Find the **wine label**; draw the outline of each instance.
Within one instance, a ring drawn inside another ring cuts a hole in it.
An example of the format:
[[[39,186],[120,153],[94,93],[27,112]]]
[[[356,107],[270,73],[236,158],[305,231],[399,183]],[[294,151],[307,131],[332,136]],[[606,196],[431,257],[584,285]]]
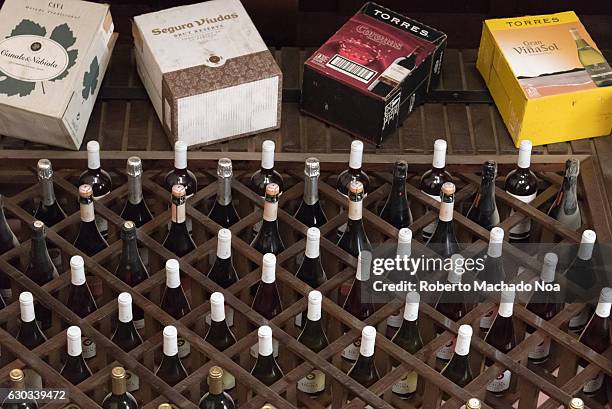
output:
[[[581,332],[584,328],[589,320],[592,312],[590,308],[586,307],[577,315],[571,318],[568,325],[570,332],[577,334]],[[566,302],[566,306],[568,305]]]
[[[361,339],[357,339],[356,341],[348,345],[343,351],[341,355],[344,358],[352,361],[356,361],[358,358],[360,353]]]
[[[8,303],[12,298],[12,288],[5,288],[1,289],[0,290],[0,294],[6,303]]]
[[[83,337],[81,338],[82,346],[82,354],[83,358],[88,359],[94,358],[95,357],[97,352],[96,349],[96,345],[94,341],[87,337]]]
[[[451,359],[453,355],[454,351],[455,342],[455,338],[451,340],[445,345],[438,349],[436,353],[436,357],[439,359],[447,361]]]
[[[139,331],[144,329],[145,327],[145,320],[143,317],[142,319],[134,320],[133,321],[134,327]]]
[[[400,311],[400,313],[396,315],[392,315],[387,318],[387,325],[396,329],[401,327],[401,326],[403,322],[403,315]]]
[[[322,392],[325,388],[325,382],[326,378],[324,373],[319,370],[315,369],[304,377],[300,379],[297,383],[297,389],[303,392],[308,394],[312,394]]]
[[[91,291],[93,297],[96,299],[100,298],[103,294],[103,282],[101,278],[96,276],[87,276],[87,283]]]
[[[596,376],[586,382],[583,387],[582,392],[589,394],[593,394],[602,388],[604,382],[605,376],[604,372],[599,372]],[[578,366],[577,374],[584,370],[584,367]]]
[[[224,390],[227,391],[232,389],[236,386],[235,378],[231,373],[225,370],[223,372],[222,378],[222,382]]]
[[[26,383],[26,388],[31,389],[42,389],[43,385],[42,378],[40,374],[33,370],[29,368],[24,368],[23,372],[24,372],[25,379]]]
[[[509,237],[515,239],[523,239],[530,236],[529,235],[531,228],[531,219],[527,218],[509,230]],[[536,192],[528,196],[523,196],[515,195],[507,191],[507,193],[519,200],[523,202],[528,204],[532,202],[536,197]],[[514,208],[509,215],[512,216],[515,212]]]
[[[127,391],[129,392],[133,392],[139,390],[140,384],[139,376],[131,371],[130,370],[126,370],[126,383]]]
[[[511,377],[511,372],[508,370],[504,370],[497,375],[495,379],[494,379],[487,385],[486,389],[490,392],[494,393],[498,393],[506,391],[510,387]]]
[[[435,221],[426,226],[422,229],[422,237],[426,240],[428,240],[434,232],[436,228],[437,224],[437,218]],[[422,191],[422,192],[426,194],[433,199],[441,203],[441,199],[439,195],[431,195],[426,193]],[[428,210],[432,210],[429,207]]]
[[[234,324],[234,310],[231,306],[225,305],[224,304],[225,316],[225,320],[228,326],[228,327],[232,327]],[[210,326],[211,324],[211,314],[212,313],[208,312],[205,317],[205,323]]]
[[[184,338],[178,337],[177,339],[178,351],[178,355],[181,359],[186,357],[191,354],[190,353],[190,343],[185,340]]]
[[[497,314],[497,309],[494,309],[482,317],[481,317],[479,325],[481,329],[485,331],[486,332],[490,329]]]
[[[276,358],[278,357],[279,344],[278,340],[273,338],[272,342],[273,346],[273,357]],[[258,352],[259,352],[258,348],[258,344],[256,344],[252,346],[251,345],[250,352],[251,357],[256,358],[258,357]]]
[[[545,339],[528,353],[529,358],[538,360],[546,358],[549,356],[550,352],[551,341],[549,337],[545,337]],[[526,331],[525,339],[532,335]]]
[[[418,380],[418,372],[412,371],[405,375],[392,386],[392,392],[398,394],[403,395],[415,392],[417,388]],[[396,367],[391,368],[395,369]]]

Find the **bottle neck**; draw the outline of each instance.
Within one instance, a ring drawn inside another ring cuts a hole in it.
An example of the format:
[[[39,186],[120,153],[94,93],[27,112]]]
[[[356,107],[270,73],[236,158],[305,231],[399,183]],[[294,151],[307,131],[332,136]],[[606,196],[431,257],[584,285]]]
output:
[[[454,202],[455,201],[445,202],[444,200],[440,203],[439,216],[439,220],[443,222],[450,222],[453,220]]]
[[[221,395],[223,392],[223,383],[222,378],[213,378],[209,377],[208,381],[209,387],[209,393],[212,395]]]
[[[264,205],[263,214],[263,220],[266,221],[270,222],[274,222],[277,220],[278,206],[278,202],[265,201]]]
[[[396,197],[405,197],[406,193],[406,179],[403,177],[399,177],[395,176],[392,183],[391,196]]]
[[[573,210],[577,208],[577,176],[565,176],[563,183],[562,190],[560,199],[563,204],[564,209]],[[557,203],[560,205],[561,203]]]
[[[594,247],[594,243],[586,242],[581,242],[578,252],[577,257],[583,261],[587,261],[591,260]]]
[[[137,205],[141,202],[143,198],[142,189],[141,176],[128,176],[128,200],[132,205]]]
[[[217,187],[217,197],[216,199],[218,204],[222,206],[226,206],[230,205],[232,201],[231,182],[231,177],[219,177]]]
[[[41,200],[43,205],[48,207],[53,205],[56,200],[54,191],[54,187],[52,179],[43,179],[40,181],[41,191]]]
[[[86,200],[81,200],[80,207],[80,213],[81,221],[85,223],[94,222],[95,220],[95,215],[94,204],[92,199],[88,199]]]
[[[124,378],[113,378],[112,381],[112,394],[114,395],[118,395],[118,396],[126,394],[127,390],[126,379]]]
[[[122,245],[122,253],[121,258],[124,263],[136,263],[138,259],[139,255],[138,250],[136,236],[124,239]]]
[[[310,177],[306,179],[304,187],[304,199],[303,199],[306,204],[311,206],[316,204],[319,200],[318,191],[318,177]]]
[[[48,249],[46,243],[45,236],[35,236],[32,238],[31,251],[31,263],[39,266],[44,264],[46,265],[49,260],[48,253]]]
[[[578,38],[574,40],[578,49],[586,48],[590,47],[588,43],[583,39],[582,38]]]
[[[173,200],[172,207],[172,222],[175,223],[181,224],[185,222],[186,216],[185,202],[179,203],[175,203]]]
[[[361,221],[362,219],[362,200],[354,201],[349,199],[348,218],[350,220],[357,221]]]

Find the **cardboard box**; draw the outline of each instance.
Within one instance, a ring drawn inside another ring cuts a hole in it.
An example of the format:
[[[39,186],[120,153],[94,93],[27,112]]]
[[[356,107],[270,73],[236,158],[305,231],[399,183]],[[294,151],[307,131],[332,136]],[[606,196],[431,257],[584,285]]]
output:
[[[529,139],[536,145],[553,143],[610,134],[612,127],[612,70],[574,12],[565,12],[556,14],[487,20],[484,24],[477,62],[477,68],[483,76],[504,121],[517,147],[522,139]]]
[[[0,133],[27,140],[72,149],[79,149],[117,37],[108,5],[75,0],[5,0],[0,13]]]
[[[281,115],[282,74],[275,61],[239,0],[212,0],[207,2],[168,9],[135,17],[133,27],[138,72],[142,80],[171,143],[181,140],[192,146],[209,144],[279,128]]]
[[[408,115],[423,101],[428,91],[439,79],[443,55],[446,44],[446,34],[373,3],[368,2],[305,62],[302,89],[301,109],[305,112],[355,135],[380,145],[386,136],[394,132]]]

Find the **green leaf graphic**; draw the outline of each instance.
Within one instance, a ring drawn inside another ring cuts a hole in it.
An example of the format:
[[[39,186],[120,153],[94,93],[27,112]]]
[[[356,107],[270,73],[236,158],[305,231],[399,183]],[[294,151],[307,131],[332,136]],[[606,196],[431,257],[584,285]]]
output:
[[[60,44],[66,49],[70,48],[76,42],[76,38],[74,37],[73,33],[69,27],[66,23],[56,27],[52,32],[50,38]]]
[[[50,81],[56,81],[64,79],[69,73],[69,69],[73,66],[75,65],[78,54],[78,50],[70,50],[68,51],[67,51],[69,59],[68,64],[65,70],[58,76],[54,78],[50,79]]]
[[[19,95],[21,97],[28,95],[34,90],[36,83],[19,80],[6,76],[0,72],[0,93],[5,94],[9,96]]]
[[[33,35],[46,36],[46,29],[38,24],[30,20],[24,19],[15,27],[11,33],[7,38],[20,35]]]
[[[94,57],[93,61],[91,62],[89,71],[84,74],[83,83],[83,87],[82,96],[86,101],[89,97],[89,96],[94,94],[98,84],[98,80],[100,69],[97,57]]]

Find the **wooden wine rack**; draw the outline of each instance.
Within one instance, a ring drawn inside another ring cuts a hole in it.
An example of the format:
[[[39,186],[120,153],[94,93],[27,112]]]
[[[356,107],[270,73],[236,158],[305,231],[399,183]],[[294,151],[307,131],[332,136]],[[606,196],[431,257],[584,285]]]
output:
[[[434,367],[435,351],[454,337],[460,324],[471,324],[477,329],[479,318],[495,306],[491,303],[478,304],[459,322],[452,322],[426,303],[420,306],[420,322],[426,344],[416,355],[406,353],[384,336],[387,317],[401,309],[403,302],[385,304],[363,323],[343,310],[339,288],[354,277],[357,259],[335,246],[336,229],[346,221],[346,199],[335,191],[335,176],[346,167],[347,155],[320,153],[322,172],[318,188],[329,221],[321,228],[321,254],[329,280],[317,289],[324,293],[323,309],[331,344],[317,355],[297,342],[293,318],[306,308],[306,296],[311,288],[295,277],[295,257],[304,251],[307,228],[292,217],[303,193],[303,162],[308,154],[277,154],[276,167],[283,173],[287,187],[280,200],[279,215],[281,230],[287,249],[278,256],[277,279],[283,295],[284,311],[269,322],[250,308],[249,288],[259,281],[262,255],[250,246],[251,226],[261,219],[263,201],[248,188],[248,176],[259,167],[259,155],[248,153],[189,152],[189,168],[198,175],[199,190],[187,203],[187,214],[192,220],[197,249],[180,259],[181,269],[190,281],[192,312],[177,322],[159,307],[160,292],[164,284],[163,262],[174,256],[160,244],[170,219],[169,194],[159,183],[166,171],[172,167],[172,152],[102,152],[102,166],[112,173],[115,189],[95,204],[96,213],[109,221],[109,247],[92,257],[87,257],[71,245],[79,220],[76,181],[87,160],[84,152],[0,151],[0,192],[5,195],[6,216],[23,223],[17,230],[21,245],[0,257],[0,270],[11,278],[14,296],[0,313],[0,321],[7,324],[0,331],[1,360],[0,382],[6,382],[11,368],[29,366],[41,374],[46,387],[67,388],[72,402],[84,409],[97,408],[109,388],[110,369],[119,364],[139,375],[141,387],[136,395],[143,409],[156,409],[158,404],[169,401],[183,409],[196,409],[199,398],[206,392],[206,377],[209,367],[217,364],[235,375],[237,386],[234,394],[240,408],[260,408],[266,401],[279,408],[360,408],[366,403],[375,408],[457,408],[470,397],[484,397],[485,387],[504,366],[513,372],[513,390],[504,398],[489,400],[482,408],[509,408],[518,400],[518,409],[553,409],[566,404],[600,369],[612,377],[612,350],[599,355],[566,332],[568,320],[580,310],[581,305],[572,305],[546,323],[519,304],[514,309],[520,340],[528,324],[538,330],[507,354],[499,353],[477,336],[473,336],[475,379],[463,389],[446,379]],[[81,320],[62,303],[70,280],[68,271],[40,288],[22,273],[30,249],[29,228],[39,191],[35,173],[36,161],[42,157],[50,159],[54,166],[56,194],[69,216],[48,231],[48,241],[62,250],[65,267],[70,256],[78,254],[84,257],[87,272],[103,279],[105,290],[96,312]],[[155,219],[138,229],[138,241],[149,250],[150,278],[132,289],[112,274],[122,248],[118,232],[123,221],[119,215],[127,196],[125,160],[135,154],[143,159],[143,192]],[[234,167],[233,195],[241,220],[231,228],[233,255],[240,280],[225,291],[206,277],[210,254],[214,254],[218,225],[205,216],[216,194],[216,161],[221,157],[231,157]],[[581,234],[565,227],[542,212],[558,190],[567,156],[533,156],[532,167],[542,184],[533,205],[525,205],[497,187],[497,202],[507,215],[509,207],[517,211],[501,222],[505,231],[527,217],[532,219],[534,230],[552,237],[559,243],[579,243]],[[488,156],[449,156],[446,163],[457,184],[455,219],[460,231],[479,238],[464,254],[473,254],[485,248],[489,233],[463,216],[480,180],[477,174],[484,159],[495,159],[499,164],[499,181],[514,167],[515,155]],[[399,155],[364,155],[364,168],[372,179],[371,190],[364,202],[364,218],[371,242],[396,242],[397,230],[377,216],[376,210],[389,194],[392,165]],[[585,226],[596,230],[599,242],[612,242],[608,204],[598,187],[591,155],[573,155],[581,161],[579,196]],[[339,353],[359,336],[364,324],[377,326],[376,353],[381,379],[369,389],[348,378]],[[66,345],[63,321],[78,326],[97,344],[98,354],[89,364],[94,375],[77,386],[71,384],[59,374]],[[53,310],[54,324],[47,332],[48,341],[31,351],[14,339],[19,318],[18,293],[26,288],[35,298]],[[191,355],[184,360],[190,376],[172,388],[154,375],[161,353],[161,327],[172,324],[191,345]],[[257,342],[256,326],[269,324],[280,343],[280,363],[286,376],[269,388],[250,375],[251,363],[249,348]],[[116,295],[123,291],[131,292],[134,302],[145,311],[144,344],[127,354],[110,341],[117,312]],[[207,293],[223,291],[226,302],[235,310],[234,330],[239,342],[222,353],[204,341],[206,313],[210,310]],[[415,233],[437,218],[437,203],[415,187],[419,176],[431,165],[430,155],[402,156],[408,161],[410,176],[407,188],[416,218],[411,227]],[[296,382],[315,366],[327,375],[328,385],[325,395],[312,400],[296,390]],[[410,369],[419,373],[419,395],[409,400],[398,400],[391,392],[391,386]],[[550,360],[541,367],[527,366],[527,352],[547,336],[554,341]],[[537,275],[541,262],[506,243],[507,250]],[[481,372],[479,363],[484,355],[496,364]],[[420,239],[420,234],[415,234],[414,252],[427,252]],[[588,360],[588,366],[576,376],[576,359]],[[601,404],[587,398],[587,407],[602,408]],[[441,405],[442,390],[453,398]],[[389,356],[402,364],[392,371]],[[447,330],[436,338],[434,326]],[[357,396],[349,404],[345,400],[347,393]],[[43,408],[65,407],[47,403]],[[343,335],[342,325],[351,329]]]

